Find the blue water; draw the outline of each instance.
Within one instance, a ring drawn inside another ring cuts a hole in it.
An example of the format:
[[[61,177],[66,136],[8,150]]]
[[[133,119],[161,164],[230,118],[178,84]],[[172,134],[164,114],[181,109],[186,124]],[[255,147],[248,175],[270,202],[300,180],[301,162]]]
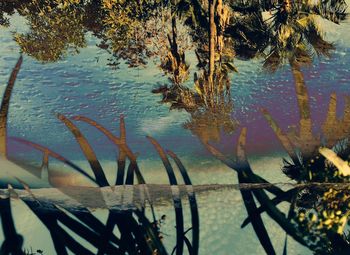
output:
[[[159,103],[160,97],[149,92],[158,85],[167,83],[167,79],[152,60],[145,68],[128,68],[123,64],[116,70],[106,65],[109,54],[96,46],[97,39],[90,34],[86,34],[87,47],[80,50],[79,54],[69,55],[63,60],[54,63],[44,64],[26,56],[17,80],[11,103],[9,121],[9,136],[18,136],[44,145],[72,159],[83,159],[79,147],[66,127],[56,119],[55,113],[61,113],[67,116],[84,115],[99,122],[114,133],[118,134],[119,117],[122,113],[126,118],[128,144],[135,151],[139,152],[141,157],[149,158],[156,155],[144,136],[150,135],[156,138],[162,145],[175,151],[181,156],[191,155],[193,157],[206,155],[200,143],[189,131],[183,128],[183,123],[190,118],[186,112],[170,111],[168,107]],[[292,75],[287,65],[275,74],[265,73],[261,67],[261,60],[245,61],[235,61],[240,73],[233,76],[231,93],[234,101],[233,117],[244,126],[248,126],[248,141],[259,148],[252,153],[263,151],[274,151],[280,148],[271,131],[258,110],[262,107],[267,108],[283,127],[294,124],[298,117],[297,107]],[[331,59],[320,58],[312,66],[304,70],[305,80],[309,90],[312,113],[316,121],[321,121],[325,114],[330,93],[337,92],[341,104],[348,91],[349,81],[349,71],[348,67],[350,63],[348,43],[339,34],[349,28],[349,22],[337,27],[336,33],[331,25],[325,35],[335,42],[337,48]],[[13,24],[10,28],[1,28],[0,71],[0,79],[1,89],[5,87],[9,74],[19,55],[19,48],[13,40],[11,32],[23,30],[23,21],[15,16]],[[85,124],[78,124],[95,149],[100,159],[115,159],[115,149],[103,136]],[[21,148],[13,144],[13,153],[21,155]],[[28,152],[23,147],[23,152]]]

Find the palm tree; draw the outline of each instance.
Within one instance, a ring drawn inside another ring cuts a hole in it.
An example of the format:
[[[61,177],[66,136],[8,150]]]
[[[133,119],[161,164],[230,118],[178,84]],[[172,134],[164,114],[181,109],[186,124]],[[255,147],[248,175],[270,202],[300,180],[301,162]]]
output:
[[[342,18],[346,17],[341,14],[346,5],[342,0],[332,2],[332,6],[325,7],[325,2],[321,2],[316,5],[311,4],[311,1],[305,1],[296,2],[284,1],[278,6],[271,10],[274,10],[269,26],[271,36],[268,56],[264,62],[264,67],[268,70],[275,71],[280,67],[283,62],[287,61],[291,67],[293,75],[299,109],[300,121],[300,129],[297,141],[301,144],[308,144],[308,148],[305,147],[303,152],[306,157],[310,157],[319,143],[321,138],[312,136],[312,125],[310,113],[309,98],[307,88],[305,84],[301,68],[304,65],[311,64],[314,56],[330,56],[331,50],[335,49],[332,44],[324,40],[318,27],[316,21],[316,16],[328,18],[334,22],[338,22]]]
[[[310,64],[314,56],[329,56],[334,47],[332,44],[324,40],[316,20],[318,18],[326,19],[337,24],[346,18],[346,10],[347,6],[345,0],[305,1],[301,1],[279,0],[273,1],[235,0],[230,2],[230,6],[236,15],[232,23],[227,30],[227,33],[236,39],[235,46],[238,56],[242,55],[248,58],[252,58],[263,54],[267,55],[264,62],[264,67],[270,71],[275,71],[285,62],[292,65],[297,62],[301,65],[306,64]],[[264,19],[269,13],[270,17]]]
[[[330,51],[334,49],[334,46],[323,39],[319,28],[316,22],[316,17],[319,16],[324,17],[316,13],[309,2],[291,3],[289,1],[285,1],[280,5],[271,10],[273,13],[271,17],[271,21],[267,21],[270,35],[270,41],[268,49],[268,55],[264,62],[264,67],[271,71],[276,71],[283,62],[287,61],[292,67],[296,62],[300,65],[311,63],[314,56],[330,56]]]

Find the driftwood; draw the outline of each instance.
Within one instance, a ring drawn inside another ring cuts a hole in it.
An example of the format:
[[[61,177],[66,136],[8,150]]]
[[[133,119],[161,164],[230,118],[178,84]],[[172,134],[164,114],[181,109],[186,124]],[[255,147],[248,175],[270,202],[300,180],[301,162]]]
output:
[[[100,187],[84,187],[74,186],[58,188],[45,188],[28,190],[16,189],[0,189],[0,199],[4,199],[9,197],[20,199],[24,201],[37,202],[37,210],[56,210],[55,206],[59,206],[63,208],[68,208],[74,210],[98,209],[121,210],[130,210],[143,208],[146,204],[150,202],[154,205],[163,205],[171,202],[175,192],[182,198],[192,192],[198,195],[208,192],[222,190],[226,189],[231,190],[244,190],[265,189],[273,186],[277,186],[281,188],[301,188],[326,189],[330,188],[339,189],[350,189],[350,183],[311,183],[299,184],[286,182],[288,183],[250,183],[230,184],[192,185],[172,185],[152,184],[130,185],[115,186],[99,188]],[[150,200],[146,198],[146,190],[149,192]]]
[[[0,199],[4,199],[10,197],[16,199],[20,199],[24,201],[37,202],[38,209],[47,210],[55,209],[55,205],[75,210],[85,210],[85,208],[94,209],[125,210],[139,209],[144,207],[146,203],[151,203],[154,205],[160,205],[172,201],[173,194],[176,193],[181,197],[187,196],[191,193],[200,193],[233,187],[230,185],[221,185],[217,184],[209,185],[198,185],[194,186],[186,185],[174,185],[142,184],[140,185],[127,185],[104,187],[87,187],[71,186],[56,188],[26,189],[27,190],[10,188],[8,189],[0,189]],[[146,191],[150,194],[150,199],[147,198]]]

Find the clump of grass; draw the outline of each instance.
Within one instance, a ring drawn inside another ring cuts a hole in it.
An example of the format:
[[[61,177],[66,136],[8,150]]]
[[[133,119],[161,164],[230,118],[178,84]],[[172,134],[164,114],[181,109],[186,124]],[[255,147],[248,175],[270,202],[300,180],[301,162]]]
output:
[[[105,135],[117,146],[119,152],[116,186],[135,185],[135,175],[139,185],[144,185],[146,195],[152,212],[153,222],[146,217],[145,207],[125,210],[109,209],[106,225],[97,219],[88,209],[83,206],[77,210],[69,207],[62,208],[52,203],[40,201],[35,198],[29,187],[24,181],[17,179],[27,192],[31,193],[31,199],[22,199],[31,210],[47,228],[51,236],[57,254],[68,254],[68,250],[78,254],[93,254],[64,229],[62,225],[68,228],[73,232],[98,249],[97,254],[147,254],[151,255],[160,254],[168,254],[163,244],[158,222],[147,188],[145,180],[138,166],[135,155],[126,143],[126,130],[123,116],[120,121],[120,137],[116,136],[97,122],[80,115],[70,119],[61,114],[57,114],[58,119],[62,121],[72,133],[89,163],[95,177],[88,176],[85,171],[67,159],[43,146],[20,138],[14,138],[15,141],[20,142],[40,151],[43,153],[43,162],[40,171],[49,171],[49,158],[53,157],[68,165],[74,170],[91,180],[100,187],[110,186],[105,176],[103,168],[88,141],[80,130],[72,121],[83,121],[95,127]],[[188,230],[184,231],[183,209],[181,205],[181,197],[174,194],[174,208],[176,216],[176,226],[177,238],[175,250],[178,255],[182,255],[185,243],[190,254],[198,255],[199,239],[199,220],[197,204],[193,190],[189,188],[192,184],[185,168],[174,152],[168,152],[178,167],[187,187],[192,219],[192,227]],[[22,251],[23,238],[16,232],[11,212],[10,199],[0,199],[0,213],[5,240],[1,248],[2,254],[44,254],[39,250],[35,253],[31,251]],[[6,156],[6,138],[7,118],[9,107],[9,101],[16,77],[22,62],[21,56],[11,76],[3,98],[2,107],[0,111],[1,131],[4,135],[0,141],[3,148],[2,154]],[[153,138],[149,138],[162,158],[172,186],[176,187],[177,181],[170,163],[164,151]],[[185,236],[192,229],[192,242]],[[116,236],[113,231],[117,226],[121,236]],[[49,212],[41,210],[44,202],[46,208],[50,208]],[[129,162],[128,169],[125,176],[125,169],[128,158]],[[16,194],[10,185],[9,192]],[[55,183],[50,183],[59,188]],[[60,189],[64,192],[64,187]]]

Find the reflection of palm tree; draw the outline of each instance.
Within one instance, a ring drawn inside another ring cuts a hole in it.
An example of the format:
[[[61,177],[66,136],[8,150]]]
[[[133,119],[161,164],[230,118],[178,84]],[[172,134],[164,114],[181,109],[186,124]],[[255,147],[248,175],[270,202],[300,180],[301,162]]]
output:
[[[326,42],[323,38],[316,22],[316,16],[320,16],[329,19],[334,22],[338,22],[346,17],[342,14],[346,4],[342,1],[335,1],[332,6],[323,2],[317,5],[312,5],[310,1],[293,3],[284,0],[281,5],[271,9],[274,11],[269,25],[270,33],[270,47],[268,55],[264,62],[264,67],[271,71],[275,71],[285,60],[290,64],[294,78],[300,118],[300,127],[298,136],[294,130],[288,134],[288,139],[304,149],[302,151],[304,158],[311,158],[314,154],[320,144],[320,137],[313,136],[308,93],[301,70],[301,67],[306,64],[311,64],[314,55],[323,56],[329,56],[334,47],[331,43]],[[289,145],[286,147],[290,153],[292,151]],[[291,159],[296,159],[295,154]],[[330,15],[331,11],[335,15]]]
[[[314,55],[323,56],[329,56],[330,50],[334,49],[333,45],[327,42],[323,39],[316,21],[316,14],[312,12],[308,3],[298,3],[291,5],[287,2],[276,8],[273,14],[269,25],[270,35],[270,49],[264,63],[264,67],[274,72],[286,59],[292,66],[296,61],[300,64],[310,64]]]
[[[238,39],[235,45],[236,50],[248,51],[248,53],[244,52],[237,52],[237,55],[251,58],[263,53],[267,53],[264,65],[268,70],[275,71],[285,61],[292,63],[296,61],[300,64],[310,64],[314,55],[324,55],[328,56],[334,46],[323,39],[316,19],[321,18],[329,20],[334,23],[338,23],[346,18],[346,10],[347,6],[344,0],[334,1],[293,1],[283,0],[281,1],[272,1],[268,4],[262,5],[258,4],[254,1],[235,1],[231,2],[231,8],[237,13],[239,13],[228,30],[228,34]],[[272,16],[264,20],[261,12],[269,12]]]
[[[332,94],[325,122],[322,125],[322,131],[321,135],[313,133],[312,129],[313,125],[310,113],[310,109],[309,98],[303,77],[298,65],[294,62],[292,69],[295,79],[295,83],[300,119],[299,123],[300,127],[299,134],[295,130],[285,133],[272,118],[268,112],[264,110],[264,114],[282,144],[290,156],[291,161],[284,160],[283,172],[299,183],[318,182],[325,183],[341,183],[348,182],[349,177],[345,176],[339,171],[337,164],[330,164],[323,155],[336,155],[342,159],[348,159],[350,153],[349,138],[349,118],[350,106],[348,101],[346,105],[343,118],[337,120],[336,113],[337,98],[335,94]],[[299,190],[295,202],[297,209],[296,219],[301,228],[305,230],[305,238],[310,244],[311,249],[317,251],[327,249],[328,254],[345,254],[349,251],[348,238],[343,232],[350,212],[344,204],[349,202],[349,196],[346,190],[326,186],[319,188],[311,186]],[[319,149],[320,145],[329,148],[333,148],[334,152],[329,150],[320,154]],[[316,245],[313,244],[315,237],[319,238]],[[312,212],[312,208],[316,208],[316,212]]]
[[[326,42],[322,37],[316,22],[316,15],[320,16],[330,20],[336,23],[345,18],[344,9],[346,5],[344,1],[324,2],[317,5],[312,5],[309,1],[305,2],[292,4],[286,0],[280,6],[275,8],[270,23],[271,37],[270,42],[275,46],[270,46],[269,54],[264,63],[264,67],[271,71],[275,71],[286,59],[290,64],[295,82],[295,87],[298,104],[300,119],[300,128],[298,136],[295,130],[289,132],[287,136],[283,137],[280,130],[273,124],[275,131],[283,142],[293,161],[297,162],[297,158],[292,148],[294,146],[301,148],[304,160],[303,164],[318,153],[317,149],[321,143],[321,136],[314,136],[312,132],[312,125],[308,93],[301,70],[302,65],[311,63],[314,55],[322,56],[329,56],[334,47],[331,43]],[[335,122],[329,122],[333,119],[330,115],[325,124],[324,132],[331,127],[328,125],[334,125]],[[328,131],[328,141],[339,141],[340,137],[334,138]],[[339,132],[334,136],[339,135],[343,137]],[[333,142],[327,145],[334,146]],[[271,118],[267,115],[267,119]]]
[[[341,121],[336,118],[336,96],[332,95],[327,118],[322,127],[322,136],[313,134],[308,92],[301,69],[304,64],[311,64],[314,55],[323,56],[329,56],[334,47],[323,39],[317,26],[315,16],[319,15],[329,19],[334,22],[338,22],[345,17],[340,11],[337,15],[328,15],[324,6],[313,7],[306,3],[292,4],[286,1],[280,6],[275,8],[269,26],[270,47],[268,49],[268,55],[264,62],[264,68],[274,72],[285,61],[290,64],[294,79],[300,119],[299,124],[299,133],[294,129],[285,134],[282,130],[266,111],[264,111],[265,116],[291,158],[290,162],[286,160],[283,170],[289,177],[300,182],[343,182],[349,180],[339,175],[336,167],[327,163],[324,157],[320,155],[318,148],[322,145],[332,147],[341,141],[348,138],[348,129],[349,121],[345,118],[349,116],[349,105],[347,104],[344,117]],[[328,193],[328,188],[316,189],[310,188],[299,189],[295,203],[291,203],[291,212],[295,211],[294,207],[304,208],[296,216],[301,231],[305,232],[305,239],[312,250],[318,251],[328,249],[329,254],[342,254],[350,249],[343,234],[344,224],[347,220],[347,216],[343,218],[337,216],[332,220],[328,219],[329,215],[334,214],[336,209],[332,207],[330,201],[326,199],[316,200]],[[349,147],[347,142],[339,144],[335,149],[340,158],[347,158],[349,154]],[[342,203],[348,203],[347,195],[342,191],[337,191],[335,195],[339,197],[339,210],[343,210]],[[316,205],[318,214],[308,214],[308,219],[304,218],[305,209],[312,208]],[[319,238],[317,244],[313,245],[314,238]],[[347,210],[340,212],[348,215]],[[262,48],[260,52],[266,50]]]
[[[347,183],[349,179],[339,175],[335,166],[329,163],[319,154],[318,149],[322,142],[319,135],[314,135],[311,128],[312,124],[310,113],[309,99],[302,74],[296,65],[293,69],[296,79],[297,97],[300,116],[300,133],[293,131],[285,133],[265,110],[264,113],[272,128],[290,156],[292,161],[285,160],[284,172],[300,183],[317,182],[328,182],[328,186],[311,186],[293,188],[287,191],[280,191],[271,184],[266,186],[274,189],[269,191],[277,196],[270,200],[265,197],[263,189],[256,190],[241,191],[249,216],[243,225],[252,224],[257,235],[264,248],[268,254],[275,254],[260,218],[260,213],[266,212],[297,241],[319,254],[320,250],[326,254],[347,254],[350,250],[347,236],[343,233],[345,224],[350,213],[348,208],[349,198],[349,192],[340,188],[334,190],[334,186],[330,186],[329,182],[334,183]],[[266,181],[254,174],[247,160],[244,149],[246,138],[246,129],[242,129],[237,148],[236,162],[225,155],[209,143],[209,139],[205,136],[197,135],[210,152],[228,166],[238,172],[239,183],[259,183],[263,186]],[[339,120],[335,117],[336,97],[332,95],[327,118],[323,126],[325,142],[324,146],[333,146],[338,142],[349,137],[349,120],[345,118],[349,116],[349,103],[346,107],[344,118]],[[287,217],[277,218],[278,210],[275,206],[283,200],[290,202],[290,209]],[[348,141],[336,150],[339,156],[344,159],[349,157],[350,151]],[[263,206],[257,208],[248,196],[253,194]],[[335,133],[330,132],[334,127]]]
[[[309,97],[302,73],[297,64],[293,64],[292,68],[295,79],[296,97],[297,97],[299,113],[299,130],[298,134],[294,128],[285,133],[282,130],[267,111],[263,110],[264,115],[291,158],[294,164],[299,165],[306,165],[318,155],[318,148],[322,145],[331,148],[344,139],[348,138],[349,134],[350,118],[349,120],[350,104],[347,96],[347,103],[345,109],[343,119],[337,119],[336,112],[337,99],[335,94],[332,94],[325,122],[322,125],[322,134],[314,134],[313,129],[313,123],[311,118]],[[293,178],[299,179],[304,177],[293,175]],[[298,153],[303,156],[300,158],[298,157]],[[302,162],[298,161],[302,158]]]

